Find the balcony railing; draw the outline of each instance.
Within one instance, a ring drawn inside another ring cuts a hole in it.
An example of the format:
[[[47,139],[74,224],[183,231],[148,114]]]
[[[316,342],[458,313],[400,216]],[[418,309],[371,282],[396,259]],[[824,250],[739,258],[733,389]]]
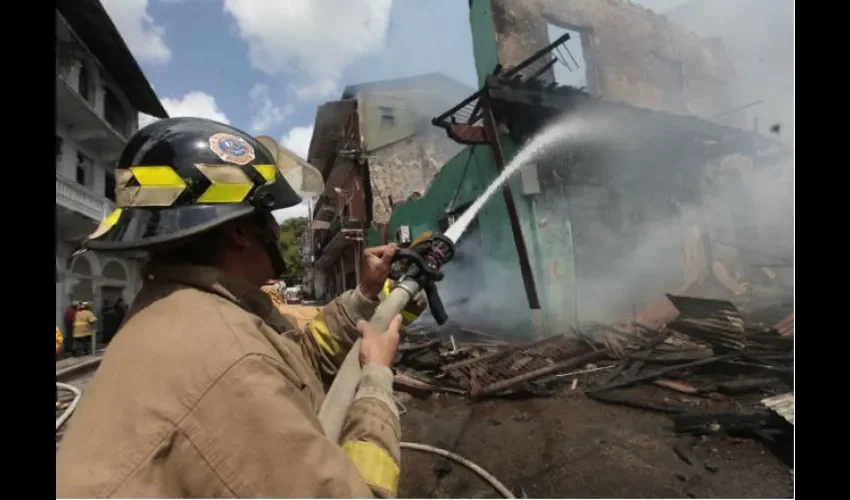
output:
[[[322,257],[333,258],[339,250],[346,246],[346,242],[350,236],[362,236],[363,227],[363,223],[359,218],[338,216],[332,221],[329,228],[316,248],[315,259],[318,262]]]
[[[87,188],[57,173],[56,176],[56,203],[64,208],[81,214],[95,221],[100,222],[113,210],[114,205],[111,201],[104,197],[96,194]]]

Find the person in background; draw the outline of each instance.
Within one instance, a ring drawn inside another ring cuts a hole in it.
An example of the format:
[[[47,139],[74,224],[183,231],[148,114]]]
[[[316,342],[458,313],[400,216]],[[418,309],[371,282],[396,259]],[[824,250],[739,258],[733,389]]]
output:
[[[64,339],[59,327],[56,325],[56,355],[58,356],[64,342]],[[56,410],[62,410],[68,407],[68,403],[60,402],[59,397],[58,386],[57,384],[55,394]],[[56,382],[58,385],[58,375],[56,378]]]
[[[80,303],[77,301],[73,301],[64,312],[63,321],[64,319],[64,329],[65,333],[73,331],[73,326],[74,318],[79,307]]]
[[[283,285],[283,281],[269,280],[261,287],[262,291],[266,293],[277,307],[285,305],[285,298]]]
[[[119,329],[126,315],[128,307],[121,296],[116,301],[113,307],[114,317],[116,323],[115,328],[115,332]]]
[[[82,302],[74,317],[73,324],[73,328],[74,356],[82,356],[88,354],[89,348],[92,341],[92,337],[95,333],[95,325],[98,319],[91,310],[89,302]]]

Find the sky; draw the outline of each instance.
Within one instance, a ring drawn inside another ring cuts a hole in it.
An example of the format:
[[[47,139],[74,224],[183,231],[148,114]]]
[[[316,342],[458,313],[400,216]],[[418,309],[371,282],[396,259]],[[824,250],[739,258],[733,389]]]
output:
[[[346,85],[414,75],[438,71],[471,87],[477,88],[466,0],[101,0],[171,117],[194,116],[225,122],[255,135],[269,135],[304,158],[307,154],[317,105],[338,98]],[[689,0],[642,0],[633,2],[660,12]],[[279,219],[307,214],[305,203],[277,214]],[[140,122],[143,126],[153,119],[142,115]]]

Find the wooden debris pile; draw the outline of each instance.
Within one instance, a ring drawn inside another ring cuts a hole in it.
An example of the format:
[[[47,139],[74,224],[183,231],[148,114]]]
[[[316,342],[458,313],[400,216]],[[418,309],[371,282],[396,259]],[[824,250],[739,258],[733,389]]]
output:
[[[585,339],[558,336],[523,344],[512,344],[495,339],[485,333],[459,327],[456,332],[448,334],[449,339],[421,338],[400,346],[395,379],[396,390],[407,392],[417,396],[438,392],[458,393],[472,397],[515,395],[519,393],[539,395],[551,394],[553,386],[564,381],[556,376],[563,372],[583,366],[610,357],[604,345],[598,345]],[[538,382],[546,377],[546,382]]]
[[[588,396],[604,402],[663,412],[672,415],[676,432],[698,434],[721,431],[769,433],[788,424],[761,401],[768,396],[793,391],[793,337],[781,334],[778,329],[747,325],[734,305],[727,301],[667,295],[679,314],[665,325],[656,329],[641,327],[649,336],[643,340],[642,345],[622,357],[614,371],[601,385],[588,392]]]

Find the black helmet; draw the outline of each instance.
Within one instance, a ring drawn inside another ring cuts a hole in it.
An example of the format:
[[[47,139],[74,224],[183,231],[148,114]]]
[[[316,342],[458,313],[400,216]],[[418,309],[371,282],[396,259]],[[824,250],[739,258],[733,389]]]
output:
[[[141,129],[130,139],[119,160],[116,171],[116,208],[83,243],[83,248],[102,251],[150,249],[179,242],[230,221],[253,213],[268,214],[272,211],[297,205],[302,200],[278,170],[275,158],[267,148],[250,135],[230,126],[201,118],[171,118],[160,120]],[[282,258],[274,240],[272,258],[278,273]]]

